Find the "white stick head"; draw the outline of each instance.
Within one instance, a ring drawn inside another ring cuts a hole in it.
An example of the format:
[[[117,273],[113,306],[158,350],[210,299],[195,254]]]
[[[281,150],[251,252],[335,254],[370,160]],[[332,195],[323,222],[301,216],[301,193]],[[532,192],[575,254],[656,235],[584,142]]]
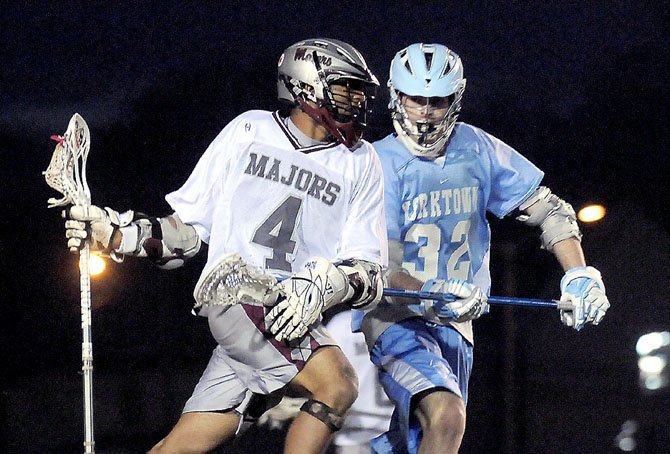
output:
[[[68,204],[89,205],[91,197],[86,178],[86,161],[90,146],[90,132],[85,120],[76,112],[70,120],[66,132],[61,136],[51,136],[58,141],[47,170],[43,172],[48,185],[63,195],[60,199],[52,198],[48,199],[49,207],[63,206]]]
[[[231,305],[241,303],[256,305],[275,303],[277,289],[275,288],[276,278],[246,264],[239,254],[231,253],[225,255],[216,263],[203,272],[195,288],[193,295],[196,302],[195,307],[214,305]]]

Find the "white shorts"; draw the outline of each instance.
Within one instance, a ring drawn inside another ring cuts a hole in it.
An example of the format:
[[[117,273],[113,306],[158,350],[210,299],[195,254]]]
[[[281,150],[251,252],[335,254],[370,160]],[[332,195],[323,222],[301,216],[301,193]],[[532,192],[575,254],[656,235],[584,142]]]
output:
[[[192,395],[186,403],[183,412],[210,411],[222,411],[237,407],[244,399],[248,391],[265,395],[284,387],[302,370],[311,354],[320,347],[330,345],[337,345],[323,325],[319,324],[304,337],[289,343],[276,341],[266,329],[264,320],[266,308],[247,304],[239,304],[231,306],[215,306],[203,308],[200,314],[208,317],[211,332],[218,344],[214,350],[211,358]]]

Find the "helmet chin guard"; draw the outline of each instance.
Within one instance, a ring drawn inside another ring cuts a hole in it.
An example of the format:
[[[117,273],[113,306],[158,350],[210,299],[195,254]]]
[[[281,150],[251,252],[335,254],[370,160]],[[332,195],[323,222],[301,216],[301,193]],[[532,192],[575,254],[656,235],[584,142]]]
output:
[[[454,128],[460,111],[460,102],[451,104],[445,115],[440,120],[435,122],[421,121],[411,121],[400,99],[395,100],[392,98],[392,103],[396,103],[397,107],[392,111],[392,120],[394,128],[401,143],[415,155],[433,159],[443,155],[445,147]],[[403,94],[395,92],[396,98],[398,98]]]

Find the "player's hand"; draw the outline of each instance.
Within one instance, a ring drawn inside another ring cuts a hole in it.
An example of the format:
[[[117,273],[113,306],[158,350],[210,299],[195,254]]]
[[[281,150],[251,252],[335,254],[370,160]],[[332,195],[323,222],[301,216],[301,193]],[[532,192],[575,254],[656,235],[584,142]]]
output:
[[[588,324],[596,325],[600,323],[610,305],[605,292],[605,288],[599,271],[592,267],[576,267],[567,271],[561,281],[560,285],[562,293],[560,301],[572,303],[572,309],[560,310],[561,320],[566,326],[574,327],[578,331]]]
[[[79,206],[75,205],[63,211],[63,216],[66,220],[65,225],[68,248],[73,252],[78,252],[88,240],[92,250],[96,251],[108,249],[113,231],[113,227],[109,215],[106,210],[93,205],[89,206]]]
[[[292,341],[305,335],[311,325],[319,319],[325,305],[326,293],[333,290],[327,287],[328,279],[328,269],[334,265],[322,258],[316,258],[308,262],[308,267],[278,284],[280,291],[278,302],[265,317],[265,323],[269,330],[278,341]]]
[[[432,305],[438,317],[459,322],[463,322],[476,319],[489,312],[488,297],[480,288],[466,281],[459,279],[451,279],[446,281],[437,279],[428,281],[422,286],[422,291],[426,291],[453,294],[457,299],[452,303],[436,302]]]
[[[107,207],[103,209],[94,205],[88,206],[79,206],[75,205],[62,212],[63,216],[66,220],[65,225],[68,248],[73,252],[78,252],[88,240],[93,251],[108,251],[110,247],[110,243],[114,232],[118,227],[124,217],[133,217],[132,212],[120,213],[112,209]]]

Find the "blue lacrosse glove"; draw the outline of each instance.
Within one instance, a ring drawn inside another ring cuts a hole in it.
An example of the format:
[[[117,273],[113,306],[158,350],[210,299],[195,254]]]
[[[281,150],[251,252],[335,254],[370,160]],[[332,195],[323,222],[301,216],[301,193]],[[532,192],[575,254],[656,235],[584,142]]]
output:
[[[564,309],[560,311],[562,323],[579,331],[588,324],[596,325],[600,323],[610,305],[605,293],[605,289],[599,270],[590,267],[575,267],[566,272],[560,283],[562,293],[560,302],[568,302],[572,304],[572,309]]]
[[[476,319],[489,312],[488,297],[480,288],[466,281],[459,279],[441,280],[443,279],[433,279],[425,282],[420,291],[452,294],[456,298],[454,302],[435,301],[429,302],[438,317],[458,322],[463,322]]]

